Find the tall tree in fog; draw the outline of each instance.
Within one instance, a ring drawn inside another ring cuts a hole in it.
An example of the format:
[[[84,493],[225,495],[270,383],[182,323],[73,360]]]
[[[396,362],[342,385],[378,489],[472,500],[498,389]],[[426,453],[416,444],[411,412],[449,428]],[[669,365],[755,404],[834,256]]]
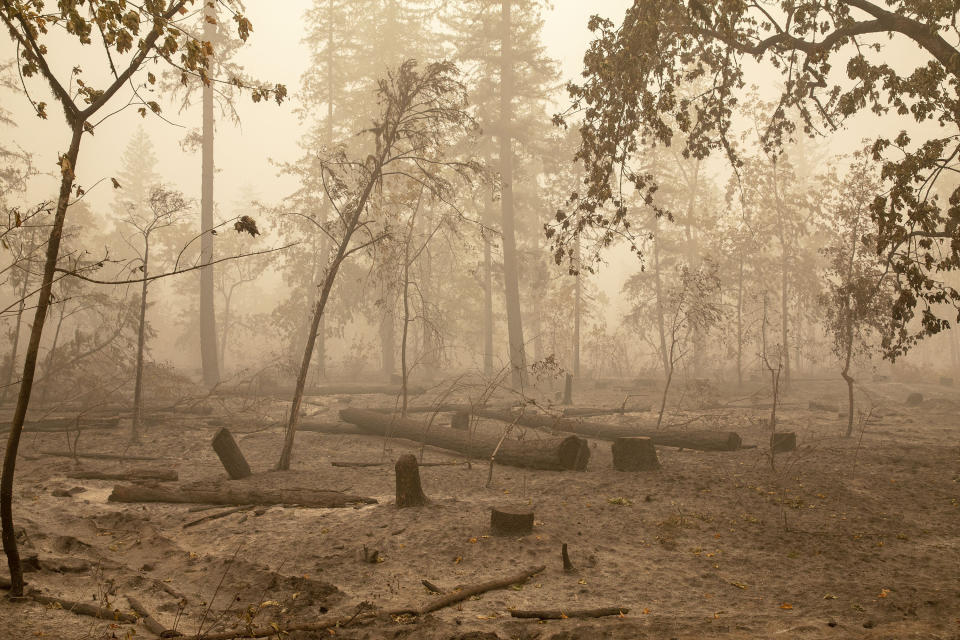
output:
[[[546,56],[541,40],[543,21],[542,12],[546,5],[542,0],[466,0],[449,11],[446,21],[452,36],[457,58],[471,76],[471,100],[476,106],[478,119],[485,133],[489,135],[481,144],[480,153],[500,169],[499,200],[501,237],[503,254],[504,291],[513,386],[520,389],[525,382],[526,358],[519,286],[519,258],[517,246],[515,199],[515,169],[516,145],[529,145],[536,142],[530,134],[547,120],[545,104],[558,79],[555,63]],[[492,310],[486,309],[484,314],[486,330],[492,332]],[[485,369],[492,369],[492,358],[485,352]],[[485,292],[486,304],[492,304],[492,294]],[[486,276],[485,287],[492,287],[492,277]],[[493,343],[488,332],[485,343]],[[492,262],[485,257],[485,265]]]
[[[393,221],[380,216],[385,209],[370,206],[374,197],[386,183],[411,181],[420,185],[431,195],[441,198],[448,197],[454,186],[454,175],[470,179],[478,170],[475,163],[458,161],[445,156],[449,145],[473,128],[473,122],[466,110],[466,92],[453,65],[448,63],[432,63],[419,70],[411,59],[379,81],[377,96],[380,112],[363,136],[368,145],[354,157],[348,156],[345,147],[320,152],[323,185],[335,214],[329,221],[312,220],[317,232],[333,239],[334,246],[325,268],[319,297],[314,306],[309,330],[291,404],[283,447],[277,469],[289,469],[305,385],[321,320],[333,286],[342,265],[353,255],[390,237]]]
[[[209,79],[207,51],[177,25],[174,19],[186,10],[187,0],[155,2],[139,7],[115,0],[100,3],[95,18],[91,18],[85,6],[62,2],[57,12],[41,15],[18,4],[0,3],[0,19],[17,48],[19,66],[25,82],[38,82],[50,89],[70,131],[68,144],[58,157],[60,184],[55,213],[49,225],[45,262],[17,402],[5,452],[3,471],[0,481],[0,520],[2,524],[2,539],[10,570],[12,596],[22,596],[24,584],[12,513],[13,484],[18,447],[31,395],[40,344],[49,307],[52,284],[57,269],[67,207],[76,187],[79,154],[83,135],[92,134],[105,119],[106,107],[121,90],[146,88],[157,83],[154,74],[142,68],[147,60],[177,60],[176,64],[184,74],[196,74]],[[77,53],[68,49],[70,45],[81,46],[96,40],[109,55],[97,78],[114,78],[98,88],[96,80],[76,82],[83,73],[79,66],[65,73],[58,73],[50,62],[55,53],[61,61]],[[139,105],[142,114],[161,110],[158,102],[145,100],[136,92],[126,105]],[[253,96],[258,100],[272,94],[279,102],[286,95],[285,88],[279,85],[273,88],[253,88]],[[252,26],[239,10],[234,14],[239,34],[245,40]],[[47,103],[29,99],[39,118],[48,118]],[[50,39],[49,31],[69,33],[68,39]]]
[[[829,260],[826,272],[826,290],[820,301],[825,311],[826,324],[832,339],[832,350],[840,362],[841,376],[847,384],[848,406],[846,437],[852,436],[854,425],[855,378],[851,371],[859,357],[869,357],[869,350],[889,328],[885,322],[893,292],[890,281],[875,250],[875,228],[870,216],[870,206],[880,189],[877,167],[863,154],[857,154],[844,176],[831,176],[829,196],[821,205],[831,240],[822,250]]]
[[[213,261],[214,167],[214,89],[211,81],[205,80],[202,87],[201,202],[201,262],[205,264]],[[200,348],[204,383],[210,388],[220,383],[220,372],[217,349],[217,337],[214,298],[214,266],[208,265],[201,269],[200,280]],[[204,19],[203,40],[212,48],[208,53],[208,63],[215,55],[217,12],[215,2],[204,2]]]
[[[300,179],[300,188],[291,196],[289,209],[295,214],[284,219],[283,226],[286,233],[301,235],[311,228],[310,216],[323,223],[332,213],[322,185],[322,171],[317,150],[343,144],[349,147],[357,145],[356,135],[368,127],[376,114],[374,96],[377,80],[407,59],[434,59],[443,57],[443,51],[431,28],[430,17],[437,0],[315,0],[305,15],[307,35],[303,38],[310,50],[311,64],[301,79],[301,106],[297,114],[308,129],[300,144],[304,152],[301,159],[285,168]],[[296,313],[296,309],[314,302],[322,284],[323,272],[331,251],[329,238],[310,233],[311,240],[284,256],[293,290],[284,312],[307,318],[309,313]],[[397,288],[383,287],[378,295],[379,303],[375,307],[379,316],[383,370],[387,375],[394,371],[395,343],[394,309],[397,301]],[[332,304],[321,320],[314,357],[319,373],[325,368],[326,323],[335,318],[351,317],[356,306],[352,300],[350,305]],[[307,327],[300,327],[290,335],[293,344],[300,344]]]

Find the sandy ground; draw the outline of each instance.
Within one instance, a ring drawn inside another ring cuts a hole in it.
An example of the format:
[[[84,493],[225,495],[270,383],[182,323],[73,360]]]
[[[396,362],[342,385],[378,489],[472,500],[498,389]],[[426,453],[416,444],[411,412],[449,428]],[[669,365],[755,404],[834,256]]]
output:
[[[424,462],[459,461],[456,465],[420,468],[424,489],[432,502],[423,508],[396,509],[392,462],[404,452],[421,453],[419,446],[404,440],[300,433],[291,472],[269,472],[281,446],[281,427],[236,426],[232,429],[256,474],[240,485],[334,489],[376,498],[380,504],[339,509],[270,508],[244,511],[185,529],[184,524],[215,511],[188,512],[189,505],[107,503],[113,482],[70,480],[64,475],[78,466],[70,459],[40,455],[41,450],[67,448],[64,434],[24,434],[15,492],[15,516],[24,555],[37,554],[40,570],[27,574],[28,586],[54,596],[130,610],[125,596],[137,596],[163,624],[188,634],[229,629],[252,620],[256,624],[304,622],[335,613],[349,616],[362,601],[384,610],[426,603],[437,597],[420,584],[424,578],[447,590],[543,565],[547,568],[525,584],[491,592],[417,619],[385,617],[357,626],[290,637],[471,639],[718,638],[960,638],[960,446],[957,421],[960,392],[936,385],[877,383],[868,389],[877,401],[872,416],[851,440],[840,437],[846,421],[834,413],[807,410],[809,399],[842,404],[842,389],[833,382],[800,381],[784,400],[778,429],[796,431],[801,448],[769,462],[767,410],[719,408],[671,412],[667,419],[686,428],[736,430],[752,448],[723,454],[660,448],[661,472],[627,473],[613,471],[609,443],[591,440],[591,459],[586,472],[547,472],[495,466],[491,488],[485,488],[489,465],[427,447],[422,453]],[[80,437],[79,450],[160,456],[164,461],[132,463],[84,460],[83,469],[176,468],[182,484],[228,485],[208,441],[217,427],[209,417],[180,415],[152,426],[139,445],[129,446],[125,430],[87,431]],[[0,602],[0,638],[115,638],[152,637],[142,625],[113,624],[32,603]],[[533,534],[519,539],[489,536],[490,506],[528,504],[537,514]],[[571,609],[622,606],[624,616],[544,621],[511,619],[510,608]],[[611,388],[580,392],[582,406],[618,405],[624,392]],[[378,468],[337,468],[330,461],[384,461]],[[650,424],[650,413],[608,418],[611,422]],[[575,572],[563,573],[559,549],[567,542]],[[927,398],[919,408],[903,404],[909,391],[921,391]],[[364,562],[363,548],[379,550],[381,562]],[[72,497],[54,497],[55,490],[84,488]],[[374,404],[377,398],[354,397],[351,406]],[[719,393],[724,402],[747,394]],[[327,398],[331,412],[345,401]]]

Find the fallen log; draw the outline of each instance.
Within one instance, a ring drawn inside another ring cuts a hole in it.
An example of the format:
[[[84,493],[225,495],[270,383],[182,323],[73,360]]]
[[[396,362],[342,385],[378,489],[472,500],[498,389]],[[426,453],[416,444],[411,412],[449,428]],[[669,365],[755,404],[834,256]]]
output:
[[[41,604],[51,605],[78,615],[82,615],[110,621],[136,624],[138,618],[134,615],[91,604],[71,601],[41,594],[34,591],[28,593],[28,597]]]
[[[510,613],[512,617],[519,618],[552,619],[583,618],[594,618],[610,616],[622,616],[630,610],[626,607],[605,607],[592,609],[568,610],[557,609],[551,610],[525,610],[511,609]]]
[[[473,596],[493,590],[506,588],[512,585],[524,582],[532,576],[545,570],[545,566],[542,565],[505,578],[486,582],[471,586],[465,586],[460,590],[433,601],[419,608],[407,608],[391,611],[389,615],[396,616],[408,614],[420,616],[452,605],[467,599]]]
[[[706,451],[734,451],[741,447],[742,441],[739,435],[734,432],[706,431],[657,431],[643,432],[634,427],[620,426],[575,419],[528,413],[515,413],[503,411],[480,410],[475,413],[482,417],[532,427],[572,433],[576,435],[611,441],[624,437],[649,437],[654,445]]]
[[[41,455],[57,457],[78,458],[109,460],[132,461],[160,461],[165,459],[163,458],[144,456],[125,455],[94,453],[75,453],[68,451],[52,451],[44,450],[40,452]]]
[[[303,395],[308,396],[343,395],[361,395],[370,394],[399,396],[402,392],[402,386],[395,384],[375,384],[353,383],[321,385],[313,388],[308,388]],[[408,395],[420,395],[427,390],[422,387],[408,387],[407,391]]]
[[[235,506],[288,504],[316,508],[338,508],[352,506],[356,504],[377,504],[377,499],[326,490],[315,491],[303,489],[273,489],[231,488],[219,490],[204,490],[181,487],[162,487],[139,485],[116,485],[107,501],[126,503],[155,503],[210,504]]]
[[[380,412],[357,409],[345,409],[340,411],[340,418],[373,434],[407,439],[451,450],[475,458],[489,458],[500,441],[499,437],[438,427],[403,418],[390,416]],[[503,441],[494,461],[502,464],[526,468],[550,470],[585,470],[590,454],[586,441],[576,436],[532,440],[518,440],[508,439]]]
[[[111,472],[91,470],[72,471],[65,476],[72,479],[99,480],[125,481],[132,482],[149,480],[156,481],[178,481],[178,472],[171,469],[135,469],[127,471]]]

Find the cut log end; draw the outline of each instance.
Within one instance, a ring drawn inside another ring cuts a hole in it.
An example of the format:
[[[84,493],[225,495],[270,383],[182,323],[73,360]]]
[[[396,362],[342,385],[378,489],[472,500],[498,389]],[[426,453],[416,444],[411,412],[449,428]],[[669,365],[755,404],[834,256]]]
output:
[[[797,438],[795,432],[778,432],[771,434],[770,446],[773,453],[783,453],[793,451],[797,448]]]
[[[501,509],[493,508],[491,511],[491,530],[494,535],[507,536],[521,536],[531,534],[534,522],[534,513],[531,511],[526,511],[518,509]]]
[[[559,449],[559,459],[563,468],[571,470],[582,471],[586,469],[590,456],[589,444],[587,440],[574,436],[566,437],[560,444]]]
[[[613,463],[615,469],[619,471],[635,472],[640,471],[653,471],[661,468],[653,442],[650,437],[621,437],[616,439],[612,445]]]
[[[405,454],[398,459],[395,466],[396,478],[396,507],[408,507],[423,506],[428,500],[423,492],[420,480],[418,464],[415,456],[411,454]]]

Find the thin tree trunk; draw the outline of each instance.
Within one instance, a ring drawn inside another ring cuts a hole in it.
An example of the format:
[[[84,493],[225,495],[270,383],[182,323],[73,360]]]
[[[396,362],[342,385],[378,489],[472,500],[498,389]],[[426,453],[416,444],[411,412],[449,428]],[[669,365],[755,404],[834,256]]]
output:
[[[224,299],[224,306],[221,324],[222,331],[219,348],[219,364],[222,369],[226,371],[225,360],[225,353],[231,326],[232,325],[231,310],[232,296],[237,286],[241,283],[236,281],[230,288]]]
[[[53,375],[53,368],[55,361],[55,353],[66,312],[66,302],[62,301],[59,308],[59,316],[52,343],[49,349],[45,363],[42,369],[43,373],[40,379],[48,378]],[[39,403],[44,404],[48,395],[50,388],[50,384],[43,384]]]
[[[501,112],[500,155],[502,186],[502,223],[506,309],[510,355],[512,383],[515,389],[522,390],[526,385],[526,362],[519,291],[518,258],[516,242],[514,213],[512,137],[510,133],[512,127],[513,65],[511,10],[512,0],[501,0],[502,15],[500,108]]]
[[[575,379],[580,379],[580,354],[582,302],[582,276],[580,272],[581,264],[581,249],[580,236],[578,233],[575,241],[576,261],[576,265],[574,311],[573,359],[573,374]]]
[[[483,331],[483,367],[484,375],[488,377],[493,376],[493,285],[491,243],[488,230],[483,235],[484,275]],[[492,218],[490,209],[492,204],[488,199],[485,206],[484,224],[490,225]]]
[[[24,582],[12,512],[13,484],[18,447],[31,395],[40,343],[51,295],[52,284],[58,259],[65,217],[74,179],[82,134],[82,123],[74,123],[70,146],[63,161],[70,163],[62,172],[57,208],[49,238],[41,287],[27,349],[17,403],[8,438],[0,484],[0,524],[2,528],[2,540],[9,567],[11,586],[9,594],[15,598],[23,595]]]
[[[382,368],[383,376],[389,381],[396,368],[395,356],[396,352],[395,337],[395,319],[394,315],[395,307],[395,301],[388,285],[387,291],[384,297],[385,301],[385,314],[381,322],[380,332],[382,355]]]
[[[672,368],[669,362],[669,356],[667,352],[666,336],[664,312],[659,246],[660,242],[659,229],[659,220],[655,216],[654,221],[654,245],[653,249],[654,257],[654,272],[655,292],[657,311],[657,319],[660,344],[661,361],[663,366],[665,379],[669,378],[672,374]]]
[[[138,335],[135,376],[134,401],[131,428],[131,441],[137,442],[139,435],[139,429],[142,418],[142,378],[145,341],[145,318],[147,306],[147,297],[148,283],[146,279],[148,275],[149,253],[149,236],[145,236],[143,267],[143,274],[144,280],[142,284],[139,317]]]
[[[202,87],[202,176],[201,199],[201,263],[210,263],[213,259],[214,161],[214,99],[212,86],[208,84]],[[207,387],[212,387],[220,383],[220,377],[217,348],[217,337],[214,302],[214,267],[210,265],[200,269],[200,332],[201,356],[204,382]],[[203,36],[205,41],[214,42],[216,35],[216,25],[205,20]],[[216,20],[215,3],[204,4],[205,12]]]
[[[411,220],[410,227],[408,232],[404,249],[403,294],[403,320],[401,350],[401,373],[402,377],[401,388],[402,402],[401,417],[406,417],[408,401],[408,382],[407,349],[410,319],[409,296],[409,290],[410,280],[409,276],[410,260],[409,253],[413,230],[413,220]]]
[[[772,164],[773,176],[773,187],[777,217],[779,241],[781,248],[781,334],[782,352],[780,356],[783,367],[783,385],[789,389],[791,379],[790,366],[789,316],[788,299],[789,292],[788,287],[788,251],[785,224],[779,190],[777,167],[775,160]]]
[[[743,308],[743,298],[744,272],[743,255],[741,251],[739,256],[738,275],[737,306],[737,349],[736,362],[738,387],[742,387],[743,383],[742,374],[743,332],[742,314]]]

